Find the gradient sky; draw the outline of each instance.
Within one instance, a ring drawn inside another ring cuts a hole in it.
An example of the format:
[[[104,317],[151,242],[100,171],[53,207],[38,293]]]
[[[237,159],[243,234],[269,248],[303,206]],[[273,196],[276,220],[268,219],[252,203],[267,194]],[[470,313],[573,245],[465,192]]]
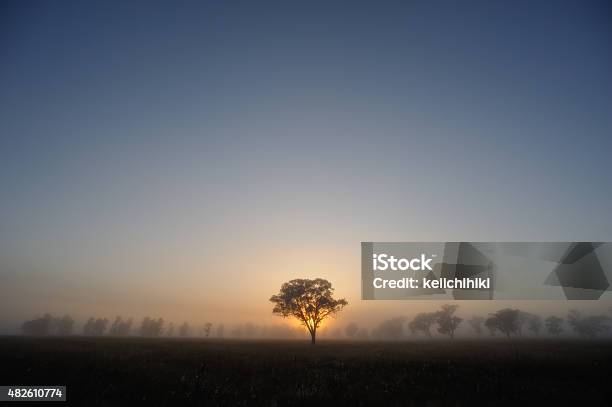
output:
[[[298,277],[325,277],[350,301],[344,318],[410,313],[420,302],[366,303],[360,301],[360,241],[612,241],[612,8],[608,2],[586,1],[209,2],[131,2],[4,1],[0,7],[0,261],[0,321],[6,326],[48,310],[78,316],[159,315],[172,320],[255,321],[277,322],[268,299],[287,280]]]

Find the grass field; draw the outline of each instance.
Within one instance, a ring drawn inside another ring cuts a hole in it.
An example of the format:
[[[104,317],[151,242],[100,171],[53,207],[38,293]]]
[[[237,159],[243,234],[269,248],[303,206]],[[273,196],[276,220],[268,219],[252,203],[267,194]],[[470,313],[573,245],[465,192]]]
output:
[[[156,405],[315,405],[322,404],[351,405],[490,405],[545,404],[578,405],[584,403],[609,404],[612,373],[612,342],[598,342],[494,340],[490,341],[459,341],[380,343],[321,342],[314,347],[305,342],[273,341],[215,341],[171,339],[110,338],[42,338],[0,337],[1,385],[66,385],[69,403],[76,405],[125,405],[137,403]]]

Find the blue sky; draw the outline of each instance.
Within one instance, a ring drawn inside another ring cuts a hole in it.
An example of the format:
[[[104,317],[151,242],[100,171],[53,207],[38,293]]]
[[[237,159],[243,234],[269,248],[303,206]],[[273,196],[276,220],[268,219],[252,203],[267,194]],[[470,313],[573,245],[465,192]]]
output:
[[[135,311],[189,297],[167,313],[177,316],[207,307],[229,315],[247,308],[264,312],[267,298],[286,278],[310,273],[330,278],[348,298],[358,301],[359,242],[381,240],[521,240],[612,240],[612,160],[612,8],[604,1],[191,2],[25,2],[3,2],[0,19],[0,174],[0,278],[12,304],[28,315],[45,309],[92,312],[114,304]],[[301,262],[293,271],[266,261],[272,252]],[[246,279],[248,287],[229,287],[217,279],[219,274]],[[243,308],[227,309],[222,298],[243,293]],[[193,284],[218,288],[202,299],[187,289]],[[143,277],[150,280],[150,289],[141,288]]]

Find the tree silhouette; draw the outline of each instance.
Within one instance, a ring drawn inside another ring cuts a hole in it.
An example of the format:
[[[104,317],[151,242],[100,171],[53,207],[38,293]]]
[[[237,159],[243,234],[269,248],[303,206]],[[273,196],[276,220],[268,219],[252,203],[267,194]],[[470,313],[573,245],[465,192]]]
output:
[[[73,331],[74,324],[74,320],[68,315],[65,315],[61,318],[56,319],[56,331],[57,335],[71,335]]]
[[[98,336],[102,336],[105,332],[108,321],[106,318],[99,318],[95,320],[94,329],[94,335]]]
[[[184,322],[179,328],[179,336],[182,337],[186,337],[190,334],[189,333],[190,328],[188,323],[186,322]]]
[[[329,281],[319,278],[314,280],[306,279],[295,279],[283,284],[278,294],[271,297],[270,301],[275,304],[273,309],[273,313],[283,317],[293,317],[306,327],[311,336],[311,344],[316,344],[316,332],[323,320],[330,316],[333,316],[349,303],[344,299],[334,299],[332,285]]]
[[[145,317],[142,322],[140,330],[140,335],[148,337],[158,337],[162,334],[164,321],[162,318],[154,319],[148,318],[150,317]]]
[[[555,316],[550,316],[545,320],[545,324],[549,333],[555,336],[559,336],[563,331],[562,325],[564,320],[562,318]]]
[[[121,316],[117,316],[115,320],[111,326],[109,332],[110,335],[115,336],[125,336],[129,335],[132,323],[132,319],[131,318],[127,320],[123,320]]]
[[[358,331],[359,331],[359,327],[358,326],[355,322],[350,322],[345,328],[345,335],[349,338],[354,338]]]
[[[511,334],[517,334],[519,329],[519,316],[521,312],[519,310],[515,309],[506,308],[498,311],[492,315],[492,318],[490,324],[495,326],[497,329],[503,333],[509,338]]]
[[[482,336],[482,330],[483,324],[485,320],[483,317],[479,316],[473,316],[468,322],[471,327],[478,336]]]
[[[382,322],[375,328],[372,334],[373,336],[381,339],[385,339],[396,340],[401,339],[404,335],[404,326],[406,318],[404,317],[396,317]]]
[[[499,328],[498,325],[498,321],[496,317],[495,316],[491,316],[485,320],[484,324],[491,336],[495,336],[495,335]]]
[[[93,332],[95,321],[96,320],[92,317],[90,317],[87,321],[83,327],[83,334],[86,336],[90,336],[94,333]]]
[[[212,323],[208,322],[204,325],[203,329],[204,337],[207,338],[209,337],[211,331],[212,325]]]
[[[610,318],[604,315],[595,315],[583,317],[579,311],[571,310],[567,318],[569,324],[574,330],[576,332],[581,335],[592,339],[601,333],[608,331],[611,327],[608,325]]]
[[[408,325],[410,330],[414,334],[421,332],[427,336],[431,338],[431,328],[432,324],[436,321],[436,313],[418,313],[415,317]]]
[[[526,324],[528,327],[531,320],[535,315],[532,314],[524,311],[518,310],[517,309],[518,312],[516,322],[516,333],[520,336],[522,336],[523,332],[523,328]]]
[[[527,323],[528,329],[534,333],[536,335],[538,335],[541,329],[542,325],[542,318],[538,315],[530,314],[529,319],[528,317]]]
[[[464,320],[459,317],[454,315],[458,307],[458,305],[443,304],[441,310],[435,313],[435,319],[438,325],[438,332],[442,334],[449,335],[453,340],[455,331],[460,323]]]
[[[108,321],[106,318],[93,318],[89,318],[85,325],[84,324],[83,331],[84,335],[89,336],[102,336],[105,332]]]
[[[73,333],[74,321],[69,315],[65,315],[61,318],[55,317],[48,313],[45,313],[42,317],[27,321],[22,324],[22,332],[26,335],[46,336],[47,335],[70,335]]]
[[[53,317],[47,313],[43,317],[24,322],[22,325],[22,330],[25,335],[45,336],[50,334],[52,330]]]

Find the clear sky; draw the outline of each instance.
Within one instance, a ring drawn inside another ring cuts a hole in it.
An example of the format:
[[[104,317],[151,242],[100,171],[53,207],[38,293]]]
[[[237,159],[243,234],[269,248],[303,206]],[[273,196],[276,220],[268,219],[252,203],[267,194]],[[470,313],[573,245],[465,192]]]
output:
[[[551,1],[215,2],[131,2],[3,1],[0,10],[0,319],[5,325],[47,311],[78,316],[158,315],[175,320],[274,321],[268,299],[289,278],[325,277],[350,301],[345,318],[407,313],[422,305],[416,302],[368,303],[360,302],[360,241],[523,241],[612,241],[612,7],[605,1]]]

